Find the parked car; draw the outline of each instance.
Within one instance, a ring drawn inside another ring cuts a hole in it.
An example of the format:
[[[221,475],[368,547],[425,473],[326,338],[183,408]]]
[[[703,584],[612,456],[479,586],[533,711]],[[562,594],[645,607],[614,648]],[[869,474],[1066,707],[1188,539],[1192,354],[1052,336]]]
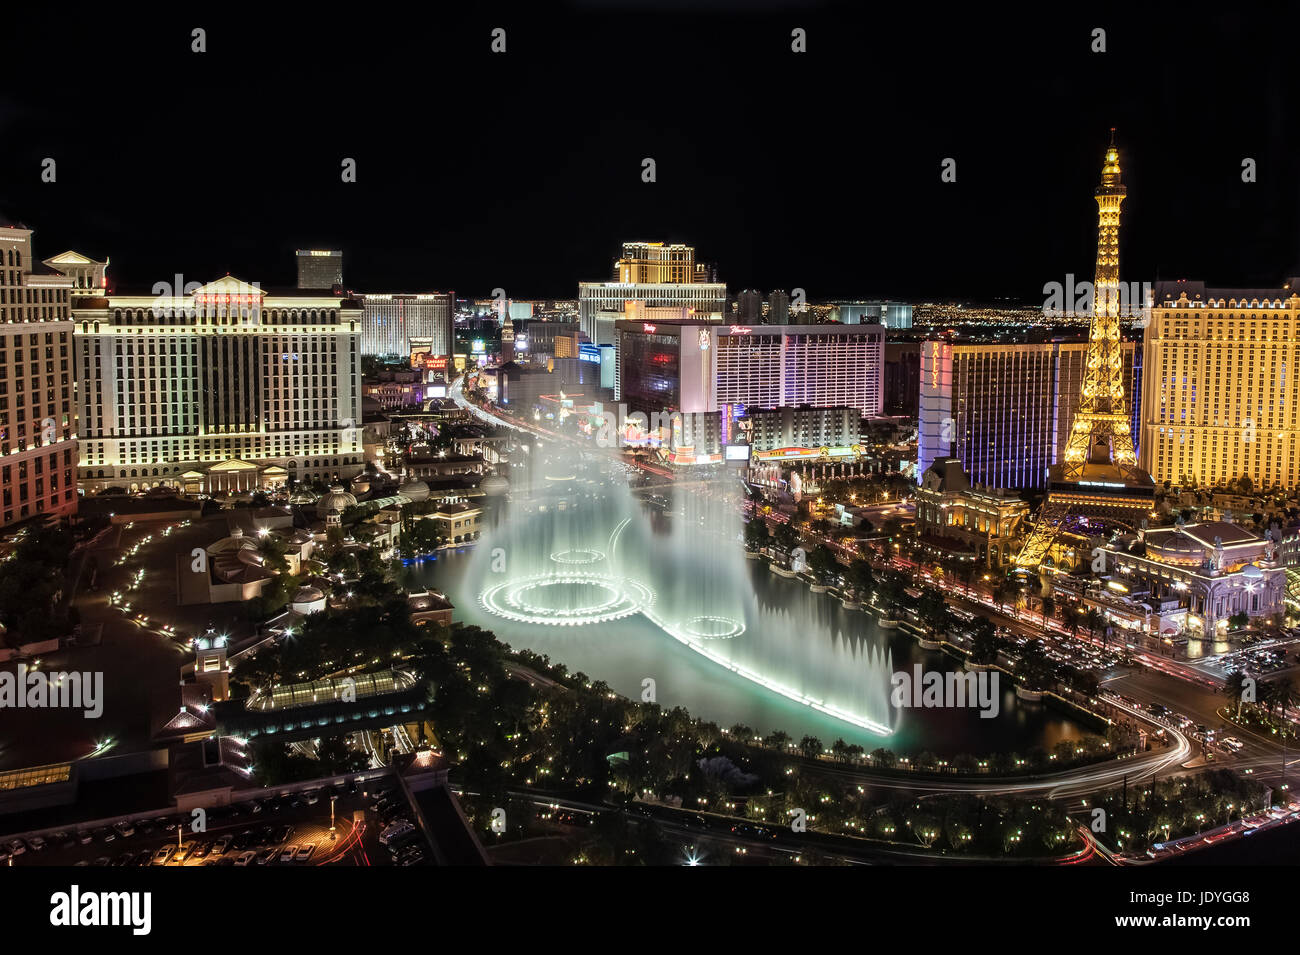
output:
[[[292,863],[299,847],[295,844],[285,846],[281,853],[279,860],[282,863]]]
[[[233,865],[244,867],[251,865],[257,857],[257,852],[253,850],[247,850],[239,855]]]
[[[160,848],[153,854],[152,865],[166,865],[177,851],[176,846],[168,845]]]
[[[304,845],[297,850],[295,857],[295,862],[305,862],[309,860],[313,854],[317,844],[312,843]]]

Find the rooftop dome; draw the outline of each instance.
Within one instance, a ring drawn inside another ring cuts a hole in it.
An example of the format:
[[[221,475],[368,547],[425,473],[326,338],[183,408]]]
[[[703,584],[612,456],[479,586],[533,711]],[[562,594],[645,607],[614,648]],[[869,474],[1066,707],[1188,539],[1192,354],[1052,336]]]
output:
[[[292,599],[294,603],[306,603],[324,599],[324,595],[321,590],[311,586],[303,586],[296,591]]]
[[[398,494],[402,495],[408,498],[413,502],[420,502],[425,500],[429,497],[430,491],[428,486],[425,482],[418,480],[411,480],[401,485],[398,489]]]
[[[480,484],[480,488],[486,496],[495,497],[505,494],[509,489],[509,483],[507,479],[499,475],[494,474],[485,478]]]
[[[251,550],[256,551],[258,547],[256,541],[245,536],[242,529],[238,526],[233,529],[228,537],[219,540],[208,546],[207,552],[211,557],[225,554],[236,554],[243,550]]]
[[[317,515],[323,517],[333,510],[340,513],[357,504],[357,500],[355,496],[345,491],[341,485],[333,485],[328,493],[319,499],[316,504]]]

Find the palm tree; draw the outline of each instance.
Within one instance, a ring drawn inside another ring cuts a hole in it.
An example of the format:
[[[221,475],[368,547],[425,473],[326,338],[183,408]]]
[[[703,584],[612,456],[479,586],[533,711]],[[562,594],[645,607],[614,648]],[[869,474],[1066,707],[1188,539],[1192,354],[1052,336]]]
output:
[[[1231,697],[1235,697],[1237,703],[1236,710],[1236,718],[1240,719],[1245,683],[1247,678],[1245,673],[1239,670],[1231,674],[1225,682],[1224,692]]]
[[[801,740],[799,746],[804,757],[811,759],[821,754],[823,750],[822,742],[817,738],[806,734]]]

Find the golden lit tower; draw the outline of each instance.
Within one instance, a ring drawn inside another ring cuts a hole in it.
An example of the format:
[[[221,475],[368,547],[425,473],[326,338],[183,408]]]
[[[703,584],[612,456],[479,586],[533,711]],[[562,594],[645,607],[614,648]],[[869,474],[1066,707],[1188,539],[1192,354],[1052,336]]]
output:
[[[1094,194],[1099,207],[1098,241],[1094,290],[1094,305],[1089,334],[1089,348],[1081,396],[1064,456],[1064,477],[1077,480],[1089,461],[1114,464],[1127,474],[1138,474],[1124,381],[1120,326],[1119,249],[1118,242],[1121,205],[1126,195],[1112,129],[1111,144],[1106,152],[1101,184]]]
[[[1100,185],[1094,194],[1098,205],[1098,239],[1093,305],[1084,378],[1063,460],[1049,471],[1049,496],[1015,564],[1018,571],[1036,571],[1049,553],[1058,533],[1071,517],[1081,517],[1088,523],[1128,526],[1150,508],[1155,494],[1151,477],[1138,466],[1132,438],[1128,399],[1125,387],[1120,323],[1121,299],[1119,276],[1119,228],[1122,202],[1126,196],[1113,129],[1110,144],[1106,152]]]

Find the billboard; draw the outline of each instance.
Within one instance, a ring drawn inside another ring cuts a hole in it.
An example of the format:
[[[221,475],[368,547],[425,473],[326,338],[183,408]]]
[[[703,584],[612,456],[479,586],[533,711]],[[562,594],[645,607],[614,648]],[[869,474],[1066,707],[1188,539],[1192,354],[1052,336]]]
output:
[[[725,446],[725,460],[729,462],[749,462],[750,456],[751,446],[747,444],[733,445],[730,444]]]

